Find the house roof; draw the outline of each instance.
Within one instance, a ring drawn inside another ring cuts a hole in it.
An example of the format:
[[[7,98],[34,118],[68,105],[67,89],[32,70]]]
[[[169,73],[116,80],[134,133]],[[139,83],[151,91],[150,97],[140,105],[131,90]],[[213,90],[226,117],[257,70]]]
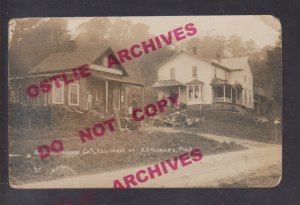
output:
[[[184,85],[184,84],[178,81],[174,80],[160,80],[162,81],[158,81],[152,86],[153,88],[160,87],[168,87],[173,86]]]
[[[68,52],[52,53],[45,59],[31,70],[30,69],[29,74],[37,74],[53,72],[60,72],[68,70],[72,68],[78,67],[80,65],[87,64],[91,64],[108,49],[112,50],[110,47],[106,48],[101,48],[93,48],[86,50]],[[125,82],[129,84],[138,85],[144,85],[144,82],[138,67],[135,62],[128,62],[126,63],[120,64],[123,71],[125,71],[125,77],[122,82]],[[129,69],[125,69],[125,66],[131,68]],[[113,78],[109,80],[114,80]]]
[[[140,86],[142,86],[145,85],[141,82],[137,80],[134,80],[127,78],[120,79],[115,77],[109,76],[103,76],[99,75],[95,74],[97,75],[93,75],[94,77],[107,80],[120,82],[123,83],[133,85]]]
[[[90,64],[98,58],[106,49],[93,48],[93,49],[86,50],[82,51],[83,50],[78,50],[70,52],[65,52],[53,53],[51,54],[40,63],[33,68],[33,69],[28,72],[31,74],[35,73],[57,72],[74,68],[84,64]]]
[[[176,57],[180,54],[184,54],[183,53],[194,57],[209,63],[211,63],[208,59],[200,58],[199,56],[191,55],[190,53],[180,50],[182,51],[180,51],[176,53],[172,56],[161,63],[154,68],[158,68],[170,61]]]
[[[210,59],[212,62],[218,65],[220,65],[226,68],[231,71],[244,69],[247,66],[249,57],[247,56],[245,57],[227,58],[220,59],[219,61],[215,59]]]
[[[162,67],[161,66],[170,61],[176,57],[180,54],[184,53],[188,55],[192,56],[206,62],[214,64],[219,66],[223,68],[231,71],[240,70],[246,67],[248,63],[249,56],[244,57],[228,58],[224,58],[219,61],[215,59],[210,59],[202,58],[198,56],[196,56],[184,51],[179,51],[181,52],[178,52],[169,58],[158,65],[157,64],[156,68]]]
[[[213,79],[212,80],[210,84],[213,86],[224,85],[232,85],[230,86],[235,87],[239,89],[241,89],[244,87],[239,83],[235,82],[234,84],[230,84],[227,80],[223,80],[215,78]]]
[[[236,82],[234,85],[236,88],[242,89],[243,88],[242,84]]]
[[[185,84],[187,85],[199,84],[203,84],[205,83],[197,79],[195,79],[187,83]]]
[[[215,78],[213,80],[212,78],[211,85],[221,85],[228,84],[228,81],[227,80],[223,80]]]

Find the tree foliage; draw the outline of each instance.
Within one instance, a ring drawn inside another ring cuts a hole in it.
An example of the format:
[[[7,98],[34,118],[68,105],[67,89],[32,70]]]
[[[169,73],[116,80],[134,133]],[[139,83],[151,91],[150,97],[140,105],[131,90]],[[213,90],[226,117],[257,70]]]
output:
[[[12,36],[9,51],[9,57],[10,75],[23,75],[25,74],[44,59],[50,54],[54,52],[62,51],[66,48],[66,44],[70,39],[70,34],[67,28],[67,20],[62,19],[53,18],[47,21],[40,19],[30,19],[26,20],[16,21],[15,29]]]
[[[130,48],[132,45],[146,41],[154,36],[149,32],[150,28],[147,24],[139,23],[134,24],[129,20],[125,20],[121,18],[117,18],[110,21],[99,18],[95,18],[81,25],[80,26],[77,31],[77,35],[75,39],[80,48],[88,48],[92,46],[104,47],[110,46],[116,51],[119,49]],[[132,60],[136,63],[130,63],[130,65],[135,67],[141,74],[147,85],[152,85],[156,81],[157,75],[155,67],[164,60],[168,58],[175,53],[170,47],[164,47],[139,58]]]
[[[197,47],[197,55],[204,58],[217,58],[218,56],[222,58],[233,57],[250,56],[250,62],[254,77],[254,83],[257,85],[267,89],[276,101],[280,102],[281,96],[281,38],[275,47],[267,46],[261,49],[257,48],[256,44],[253,40],[243,41],[241,37],[234,35],[227,37],[219,35],[213,36],[205,36],[201,38],[197,37],[184,41],[183,44],[186,51],[192,53],[193,47]],[[47,20],[36,18],[31,19],[16,20],[15,28],[10,41],[9,54],[10,75],[21,75],[25,74],[36,65],[46,58],[51,53],[69,50],[71,35],[67,28],[68,20],[61,18],[51,18]],[[88,49],[92,47],[105,47],[110,46],[115,50],[128,48],[134,44],[149,40],[154,35],[150,33],[150,27],[143,23],[138,23],[134,24],[129,20],[125,20],[121,18],[93,18],[77,27],[75,38],[77,49]],[[178,45],[165,47],[133,60],[135,67],[139,69],[147,85],[151,85],[156,81],[157,75],[156,67],[161,63],[182,49],[183,47]]]

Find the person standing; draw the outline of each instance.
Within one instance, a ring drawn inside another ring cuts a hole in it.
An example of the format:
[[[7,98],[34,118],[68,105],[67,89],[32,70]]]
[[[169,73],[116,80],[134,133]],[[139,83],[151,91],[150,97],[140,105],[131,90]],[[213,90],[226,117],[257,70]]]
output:
[[[138,107],[138,103],[136,99],[134,94],[132,94],[131,101],[131,106],[129,108],[129,114],[131,115],[134,109]]]

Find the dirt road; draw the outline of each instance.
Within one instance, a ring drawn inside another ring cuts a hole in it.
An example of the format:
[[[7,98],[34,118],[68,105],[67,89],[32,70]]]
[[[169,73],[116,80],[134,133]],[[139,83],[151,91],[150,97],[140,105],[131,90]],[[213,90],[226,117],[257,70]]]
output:
[[[202,161],[198,164],[192,164],[191,166],[181,167],[177,170],[148,181],[146,183],[136,186],[136,188],[145,187],[215,187],[219,186],[221,180],[232,178],[238,179],[241,175],[245,175],[255,173],[259,170],[263,170],[275,165],[281,167],[282,153],[282,149],[281,145],[274,144],[270,144],[259,142],[206,134],[200,134],[202,136],[219,141],[235,142],[249,148],[244,150],[207,156],[203,156]],[[89,175],[85,175],[49,181],[20,185],[19,185],[14,188],[112,188],[114,179],[120,179],[125,175],[134,173],[138,170],[146,168],[148,166],[143,166],[104,173]],[[175,131],[170,128],[164,128],[164,131],[169,132],[183,132],[181,131]],[[280,182],[279,181],[272,186],[275,186]],[[150,131],[154,131],[152,127]],[[159,131],[163,131],[160,127]]]

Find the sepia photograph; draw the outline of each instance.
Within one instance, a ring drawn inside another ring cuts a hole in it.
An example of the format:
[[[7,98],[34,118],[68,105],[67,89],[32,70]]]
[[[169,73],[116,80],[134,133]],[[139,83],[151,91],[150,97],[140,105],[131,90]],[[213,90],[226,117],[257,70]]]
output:
[[[74,188],[247,188],[275,187],[281,182],[282,172],[282,32],[280,19],[269,15],[226,16],[160,16],[110,17],[73,17],[17,18],[9,20],[8,68],[9,174],[9,186],[19,189]]]

